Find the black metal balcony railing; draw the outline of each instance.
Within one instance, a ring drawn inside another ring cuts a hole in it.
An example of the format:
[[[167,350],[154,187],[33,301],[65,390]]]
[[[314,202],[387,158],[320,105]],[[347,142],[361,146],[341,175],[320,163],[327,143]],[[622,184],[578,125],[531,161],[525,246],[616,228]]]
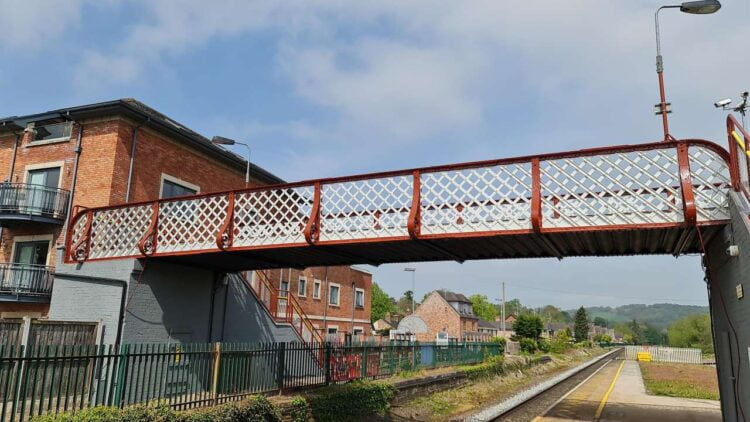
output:
[[[39,265],[8,263],[0,263],[0,294],[5,295],[46,296],[51,296],[54,274],[54,267]]]
[[[1,183],[0,186],[0,218],[8,216],[17,216],[22,218],[34,220],[34,216],[43,219],[64,221],[66,214],[69,197],[69,191],[62,189],[52,188],[41,185]]]

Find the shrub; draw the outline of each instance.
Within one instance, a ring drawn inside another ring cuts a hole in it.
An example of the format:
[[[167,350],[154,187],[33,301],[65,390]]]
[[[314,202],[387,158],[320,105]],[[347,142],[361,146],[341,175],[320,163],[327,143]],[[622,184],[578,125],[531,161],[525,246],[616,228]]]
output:
[[[540,339],[537,343],[538,349],[542,352],[546,353],[550,351],[551,347],[550,342],[544,339]]]
[[[504,365],[504,359],[502,355],[487,357],[483,363],[476,365],[460,367],[457,369],[464,373],[469,378],[474,379],[499,375],[503,374],[505,370]]]
[[[248,422],[252,421],[265,422],[263,421],[274,422],[281,420],[278,410],[265,396],[252,396],[240,402],[227,404],[208,408],[184,412],[177,412],[164,405],[149,407],[141,405],[128,407],[121,409],[113,407],[97,407],[83,410],[73,413],[67,413],[56,415],[46,415],[32,419],[36,422]]]
[[[312,414],[309,407],[306,398],[299,396],[295,396],[291,402],[290,411],[290,415],[292,418],[293,422],[307,422],[311,418]]]
[[[522,352],[533,353],[537,350],[537,342],[532,339],[528,338],[521,338],[520,341],[520,348]]]
[[[317,393],[308,397],[308,399],[313,416],[317,422],[348,420],[356,419],[363,416],[375,414],[383,414],[390,407],[390,403],[395,395],[395,387],[386,383],[363,381],[357,381],[351,383],[324,388]]]

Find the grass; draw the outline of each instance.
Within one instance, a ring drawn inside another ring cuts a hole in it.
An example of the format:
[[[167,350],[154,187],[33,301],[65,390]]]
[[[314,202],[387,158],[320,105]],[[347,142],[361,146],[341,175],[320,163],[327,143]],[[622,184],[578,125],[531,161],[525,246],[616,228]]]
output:
[[[647,363],[642,361],[640,365],[646,389],[650,394],[674,397],[715,400],[719,400],[718,382],[715,367],[689,364]]]

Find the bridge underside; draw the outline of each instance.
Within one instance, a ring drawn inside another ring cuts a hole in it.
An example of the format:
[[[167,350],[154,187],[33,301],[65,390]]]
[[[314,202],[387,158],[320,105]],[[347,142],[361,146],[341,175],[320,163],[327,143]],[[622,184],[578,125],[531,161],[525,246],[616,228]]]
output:
[[[168,256],[159,259],[223,271],[235,271],[239,270],[365,264],[377,265],[387,263],[431,261],[462,261],[488,259],[533,258],[555,258],[585,256],[608,256],[700,253],[701,248],[695,228],[662,228],[650,229],[555,233],[542,235],[534,233],[480,237],[459,237],[447,239],[421,240],[408,240],[337,245],[321,245],[227,252],[220,251]],[[725,227],[724,223],[701,225],[700,230],[705,242],[709,242]]]

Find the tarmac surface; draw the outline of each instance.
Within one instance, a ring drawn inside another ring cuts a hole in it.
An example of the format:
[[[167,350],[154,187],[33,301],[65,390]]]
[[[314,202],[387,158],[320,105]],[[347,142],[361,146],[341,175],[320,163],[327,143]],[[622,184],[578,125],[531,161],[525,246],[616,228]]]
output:
[[[554,404],[541,416],[534,419],[535,422],[588,421],[646,422],[651,421],[677,422],[702,421],[722,421],[719,401],[654,396],[647,394],[638,363],[634,361],[614,360],[603,367]]]

